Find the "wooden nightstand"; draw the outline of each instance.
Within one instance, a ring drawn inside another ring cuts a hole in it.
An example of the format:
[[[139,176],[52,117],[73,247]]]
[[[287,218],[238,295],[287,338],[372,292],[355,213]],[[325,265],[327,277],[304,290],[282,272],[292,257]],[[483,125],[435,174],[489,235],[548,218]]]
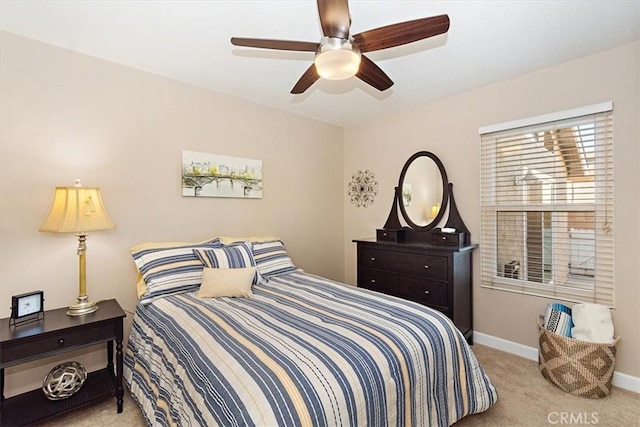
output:
[[[44,320],[16,327],[9,326],[9,318],[0,319],[0,425],[26,425],[41,421],[79,407],[107,397],[116,396],[118,413],[122,412],[124,391],[123,386],[123,354],[122,350],[123,330],[123,320],[126,315],[115,299],[99,302],[100,310],[84,316],[70,317],[66,315],[67,308],[46,311]],[[42,390],[38,389],[6,399],[4,397],[4,370],[9,367],[93,345],[107,342],[107,368],[89,373],[87,379],[79,392],[67,399],[58,401],[51,401],[46,398]],[[114,339],[116,343],[116,353],[115,372],[113,358],[113,343]]]

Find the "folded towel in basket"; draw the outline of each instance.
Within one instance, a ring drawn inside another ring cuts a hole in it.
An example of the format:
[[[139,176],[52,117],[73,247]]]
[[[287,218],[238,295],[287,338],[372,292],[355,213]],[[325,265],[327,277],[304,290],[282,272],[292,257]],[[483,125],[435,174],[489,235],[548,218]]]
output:
[[[546,309],[544,319],[544,328],[562,336],[571,337],[571,330],[573,325],[572,318],[572,309],[565,305],[558,303],[549,303]]]
[[[599,343],[610,343],[614,341],[614,329],[610,309],[606,306],[597,304],[586,303],[582,304],[574,304],[572,314],[574,326],[571,331],[573,338],[579,339],[585,341]]]

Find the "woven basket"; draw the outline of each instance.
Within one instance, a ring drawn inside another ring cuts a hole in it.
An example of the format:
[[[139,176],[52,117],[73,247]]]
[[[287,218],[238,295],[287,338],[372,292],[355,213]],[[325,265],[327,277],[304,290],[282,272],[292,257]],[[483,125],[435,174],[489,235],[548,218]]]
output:
[[[577,396],[591,398],[601,398],[606,396],[610,393],[615,365],[616,344],[620,337],[614,337],[614,343],[596,343],[583,341],[559,335],[543,328],[543,319],[541,315],[538,322],[539,338],[539,367],[543,376],[550,382],[564,391]]]

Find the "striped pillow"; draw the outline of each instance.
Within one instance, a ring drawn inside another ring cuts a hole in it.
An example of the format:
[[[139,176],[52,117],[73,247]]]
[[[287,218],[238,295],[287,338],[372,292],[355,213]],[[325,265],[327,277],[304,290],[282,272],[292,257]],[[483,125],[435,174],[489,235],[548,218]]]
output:
[[[256,267],[256,262],[253,256],[250,242],[238,242],[231,245],[227,245],[219,248],[199,248],[193,249],[193,253],[200,261],[203,266],[209,268],[239,268]],[[253,284],[261,283],[264,279],[256,269],[253,281]]]
[[[152,247],[138,246],[133,248],[131,252],[135,263],[146,285],[146,290],[139,300],[147,304],[153,298],[163,295],[196,289],[201,284],[203,265],[194,253],[194,249],[209,249],[218,248],[223,246],[217,239],[209,242],[188,244],[182,246],[162,247]]]
[[[253,243],[253,255],[259,272],[264,276],[271,276],[288,273],[299,269],[294,265],[285,248],[283,243],[279,239],[274,241],[262,242]]]

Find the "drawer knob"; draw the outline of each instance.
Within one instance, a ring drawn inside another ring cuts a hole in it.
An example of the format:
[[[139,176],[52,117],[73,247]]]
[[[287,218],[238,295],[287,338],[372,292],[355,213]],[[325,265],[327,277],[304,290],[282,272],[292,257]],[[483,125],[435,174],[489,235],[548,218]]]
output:
[[[377,259],[375,257],[371,257],[371,261],[375,261]]]
[[[64,339],[60,338],[62,339],[59,339],[58,344],[60,347],[64,346]]]
[[[429,269],[430,268],[429,265],[425,265],[424,267],[425,269]]]
[[[388,235],[389,234],[385,232],[384,231],[383,236],[387,237]]]
[[[443,240],[447,240],[446,236],[442,236],[441,240],[442,239]]]
[[[371,282],[372,283],[376,283],[376,280],[375,279],[371,279],[370,283]]]
[[[430,291],[429,290],[425,290],[424,293],[424,294],[429,295],[430,293]]]

